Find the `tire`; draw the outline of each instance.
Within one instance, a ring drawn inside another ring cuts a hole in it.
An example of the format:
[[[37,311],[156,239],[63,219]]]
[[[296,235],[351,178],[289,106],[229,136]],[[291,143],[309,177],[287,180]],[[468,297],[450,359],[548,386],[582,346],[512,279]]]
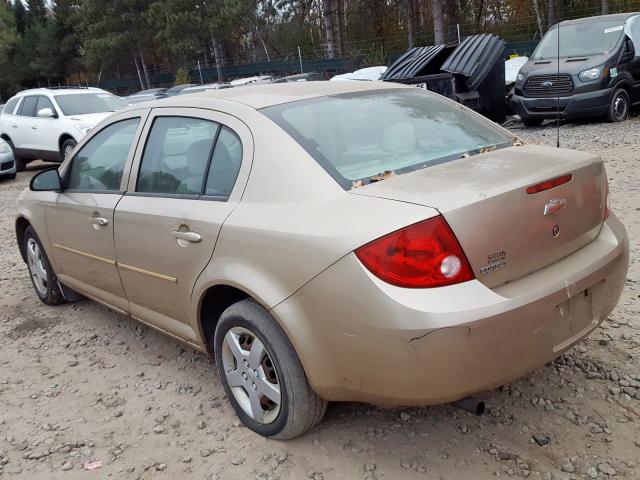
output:
[[[606,120],[609,122],[620,122],[625,120],[629,117],[630,103],[629,95],[626,90],[619,88],[614,93],[611,99],[608,111],[606,115]]]
[[[26,170],[26,168],[27,162],[25,161],[17,155],[15,148],[11,140],[7,139],[6,141],[10,147],[12,151],[16,168],[16,172],[21,172]]]
[[[522,119],[522,123],[527,127],[534,127],[542,125],[543,119],[533,118],[527,118],[523,117]]]
[[[23,238],[23,246],[27,260],[31,280],[35,291],[42,302],[48,305],[56,305],[64,303],[64,298],[60,290],[57,279],[40,241],[32,226],[28,226],[25,231]]]
[[[62,144],[60,153],[62,161],[66,160],[67,156],[70,154],[73,149],[77,144],[77,142],[73,139],[67,139]]]
[[[260,435],[276,439],[290,439],[306,433],[321,421],[326,411],[327,402],[319,397],[311,388],[297,354],[286,335],[267,310],[252,300],[247,299],[234,304],[224,311],[216,327],[214,338],[214,349],[217,368],[226,393],[239,419],[249,428]],[[256,422],[254,408],[262,420]],[[261,392],[270,391],[271,400]],[[259,357],[257,362],[252,357],[254,351]],[[278,386],[280,395],[273,395]],[[265,353],[259,354],[261,344]],[[250,389],[255,392],[250,396]],[[239,356],[243,359],[242,365]]]

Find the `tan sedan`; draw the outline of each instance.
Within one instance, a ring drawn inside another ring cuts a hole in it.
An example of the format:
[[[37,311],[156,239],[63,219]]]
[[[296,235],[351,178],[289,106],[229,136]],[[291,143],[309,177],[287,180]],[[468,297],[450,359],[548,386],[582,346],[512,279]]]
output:
[[[595,329],[616,306],[627,274],[629,250],[625,229],[608,207],[607,175],[599,155],[522,144],[513,135],[460,105],[420,89],[373,82],[305,82],[203,92],[135,106],[107,118],[86,137],[59,169],[40,172],[18,201],[17,240],[38,296],[49,305],[85,296],[215,356],[217,368],[232,406],[246,426],[265,436],[287,439],[306,432],[321,420],[328,401],[362,401],[390,405],[426,405],[452,401],[509,382],[550,361]]]

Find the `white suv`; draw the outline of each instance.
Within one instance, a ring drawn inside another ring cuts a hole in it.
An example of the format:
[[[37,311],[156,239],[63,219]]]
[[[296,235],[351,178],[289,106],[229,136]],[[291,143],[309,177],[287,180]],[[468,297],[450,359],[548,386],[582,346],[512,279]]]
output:
[[[17,171],[23,171],[27,163],[35,159],[62,161],[73,149],[86,133],[111,113],[127,106],[125,102],[106,91],[95,88],[43,88],[22,91],[8,101],[0,116],[0,138],[4,139],[14,151]]]

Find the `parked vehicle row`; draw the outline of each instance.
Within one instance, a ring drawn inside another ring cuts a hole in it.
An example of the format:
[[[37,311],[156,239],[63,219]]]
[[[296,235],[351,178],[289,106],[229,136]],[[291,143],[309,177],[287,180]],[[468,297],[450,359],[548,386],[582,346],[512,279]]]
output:
[[[98,123],[112,113],[127,106],[125,102],[104,90],[92,88],[42,88],[20,92],[9,100],[0,114],[0,136],[10,147],[14,156],[17,171],[23,171],[30,160],[39,159],[59,162],[68,156],[78,142]]]
[[[5,178],[11,178],[11,179],[16,177],[16,167],[14,155],[12,150],[9,144],[5,140],[0,139],[0,179]]]
[[[506,130],[453,101],[421,89],[382,82],[295,82],[194,93],[136,105],[111,115],[85,137],[60,168],[39,172],[17,202],[16,237],[38,298],[51,306],[82,294],[215,356],[217,369],[231,405],[246,426],[266,437],[292,438],[309,430],[322,419],[328,401],[361,401],[389,405],[429,405],[452,401],[511,381],[553,360],[600,325],[615,307],[625,283],[630,249],[625,228],[609,208],[607,176],[603,162],[596,154],[524,145]]]

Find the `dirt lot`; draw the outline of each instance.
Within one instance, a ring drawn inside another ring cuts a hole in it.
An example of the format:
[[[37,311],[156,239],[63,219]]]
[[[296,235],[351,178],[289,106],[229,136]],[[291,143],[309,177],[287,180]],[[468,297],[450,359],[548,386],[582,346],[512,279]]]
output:
[[[33,168],[13,181],[0,181],[0,370],[0,478],[57,479],[94,478],[297,479],[473,479],[510,476],[540,479],[600,478],[640,478],[640,184],[640,117],[618,125],[592,123],[563,126],[563,145],[599,152],[606,158],[615,210],[629,229],[632,247],[631,269],[620,304],[603,327],[556,362],[511,385],[483,395],[490,408],[487,415],[477,418],[449,406],[392,410],[347,403],[330,405],[325,421],[311,434],[290,442],[266,441],[240,425],[228,404],[211,360],[149,329],[89,301],[49,309],[37,300],[14,242],[13,215],[15,199],[33,174]],[[555,129],[543,128],[516,131],[528,141],[545,144],[555,143]],[[103,464],[92,472],[84,468],[97,460]]]

